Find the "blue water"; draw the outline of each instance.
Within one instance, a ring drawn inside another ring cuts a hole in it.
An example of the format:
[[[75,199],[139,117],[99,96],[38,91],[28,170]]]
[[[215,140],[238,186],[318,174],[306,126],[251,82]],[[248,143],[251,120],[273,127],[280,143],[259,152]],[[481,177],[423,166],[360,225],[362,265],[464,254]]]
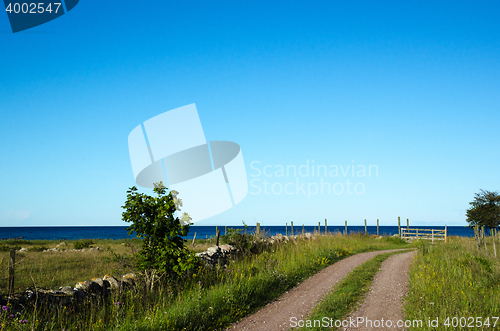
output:
[[[0,227],[0,239],[21,238],[27,240],[59,240],[90,239],[118,239],[135,238],[127,233],[126,226],[89,226],[87,227]],[[193,239],[195,232],[198,239],[206,239],[216,234],[216,226],[192,226],[186,239]],[[448,236],[464,236],[469,237],[473,236],[473,230],[467,227],[459,226],[447,226]],[[291,234],[291,227],[279,226],[261,226],[261,231],[269,235],[284,234]],[[379,233],[382,235],[392,235],[398,233],[398,226],[379,226]],[[328,232],[344,232],[344,226],[328,226]],[[348,226],[348,232],[364,232],[364,226]],[[418,226],[415,228],[426,229],[444,229],[444,226],[427,227],[423,226]],[[312,226],[304,226],[305,232],[312,232],[318,229]],[[370,234],[376,234],[376,226],[368,226],[367,229]],[[294,234],[302,233],[302,226],[294,226]],[[255,232],[255,227],[248,226],[247,231],[251,233]],[[222,236],[225,231],[225,226],[218,226]],[[227,228],[241,229],[244,230],[244,226],[232,226]],[[324,232],[324,226],[322,226],[320,231]]]

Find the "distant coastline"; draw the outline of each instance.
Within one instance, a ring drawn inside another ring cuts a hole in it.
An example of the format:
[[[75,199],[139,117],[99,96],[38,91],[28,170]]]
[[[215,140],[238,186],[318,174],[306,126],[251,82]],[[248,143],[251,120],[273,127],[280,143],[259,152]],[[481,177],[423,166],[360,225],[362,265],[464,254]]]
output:
[[[42,227],[0,227],[0,240],[20,238],[24,240],[60,240],[93,239],[114,239],[114,240],[135,238],[134,234],[129,236],[126,230],[127,226],[46,226]],[[186,239],[193,239],[195,232],[198,239],[204,239],[216,235],[216,226],[192,226]],[[448,236],[454,236],[473,237],[473,230],[467,227],[461,226],[448,226]],[[282,226],[261,226],[261,230],[271,235],[282,234],[291,234],[291,228],[289,224],[288,227]],[[380,226],[379,231],[380,235],[392,235],[398,233],[398,226]],[[344,226],[328,226],[328,232],[344,232]],[[364,226],[348,226],[348,232],[364,232]],[[310,232],[317,231],[317,226],[304,226],[304,232]],[[368,234],[376,234],[376,226],[367,226]],[[302,232],[302,225],[294,227],[294,234]],[[416,226],[419,228],[425,228],[444,229],[444,226],[437,226],[433,227],[423,226]],[[228,226],[229,228],[245,230],[245,226]],[[246,231],[255,232],[255,226],[248,226]],[[218,228],[223,236],[225,230],[225,226],[219,226]],[[324,224],[320,229],[324,233]]]

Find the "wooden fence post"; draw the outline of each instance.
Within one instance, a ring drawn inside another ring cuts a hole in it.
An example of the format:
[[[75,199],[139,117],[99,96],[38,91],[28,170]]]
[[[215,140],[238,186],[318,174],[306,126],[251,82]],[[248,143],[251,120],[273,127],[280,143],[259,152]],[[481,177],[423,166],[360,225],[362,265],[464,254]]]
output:
[[[288,233],[287,230],[288,232],[288,227],[286,222],[286,237],[287,235],[288,237]]]
[[[216,246],[218,247],[219,245],[220,231],[221,230],[217,230],[216,241]]]
[[[318,224],[318,234],[321,235],[321,225],[319,221]]]
[[[291,221],[291,236],[295,235],[294,234],[293,227],[293,221]]]
[[[400,221],[400,217],[398,217],[398,234],[401,239],[401,230]]]
[[[445,224],[445,243],[447,243],[447,227]]]
[[[224,235],[227,235],[227,226],[225,226],[225,231]]]
[[[367,233],[367,222],[365,218],[364,222],[365,230],[365,236]]]
[[[496,249],[495,238],[496,237],[492,236],[493,246],[494,252],[494,256],[497,257]]]
[[[256,225],[256,233],[259,238],[261,234],[260,227],[260,223],[257,222]]]
[[[305,234],[304,223],[302,226],[302,234]]]
[[[327,219],[325,219],[325,234],[326,236],[328,232],[327,229]]]
[[[486,227],[482,226],[482,240],[484,244],[486,254],[487,252],[488,254],[487,248],[487,244],[485,238],[485,228]]]
[[[379,236],[379,219],[377,219],[377,236]]]
[[[475,225],[473,229],[474,231],[474,238],[476,243],[476,247],[478,251],[479,249],[479,234],[478,225]]]
[[[216,226],[216,237],[217,235],[217,234],[219,230],[218,231],[218,226]]]
[[[347,236],[348,235],[347,232],[347,219],[345,222],[345,230],[344,235]]]
[[[409,219],[407,219],[407,232],[409,235]]]
[[[15,274],[15,249],[11,249],[13,250],[10,250],[9,271],[9,295],[12,295],[14,292],[14,288],[15,278],[14,280]]]
[[[195,231],[194,237],[192,243],[193,248],[195,245],[196,233]]]
[[[434,229],[432,229],[432,233],[431,237],[432,241],[432,244],[434,244]]]

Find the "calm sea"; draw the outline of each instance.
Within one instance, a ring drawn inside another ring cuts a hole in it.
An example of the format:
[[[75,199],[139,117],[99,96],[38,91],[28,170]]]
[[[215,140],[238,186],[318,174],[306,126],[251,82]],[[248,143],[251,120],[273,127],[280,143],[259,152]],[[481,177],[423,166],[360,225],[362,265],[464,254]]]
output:
[[[126,226],[83,226],[81,227],[0,227],[0,239],[21,238],[27,240],[55,240],[94,239],[118,239],[135,238],[127,233]],[[193,239],[194,235],[199,239],[205,239],[216,234],[216,226],[192,226],[186,239]],[[447,226],[449,236],[464,236],[468,237],[473,236],[473,230],[467,227],[461,226]],[[279,226],[261,226],[261,230],[269,235],[275,235],[279,233],[285,235],[286,233],[291,234],[291,227]],[[398,226],[379,226],[379,233],[382,235],[392,235],[398,233]],[[348,226],[348,232],[364,232],[364,226]],[[333,232],[344,232],[344,226],[328,226],[328,231]],[[318,227],[310,226],[304,226],[305,232],[313,232]],[[376,226],[368,226],[367,229],[370,234],[376,234]],[[294,226],[294,234],[302,233],[302,226]],[[417,228],[438,229],[444,229],[444,226],[429,227],[419,226]],[[252,226],[248,226],[247,231],[253,233],[256,228]],[[244,230],[244,226],[229,226],[231,228]],[[217,228],[224,234],[225,230],[224,225]],[[324,232],[324,226],[322,226],[320,231]]]

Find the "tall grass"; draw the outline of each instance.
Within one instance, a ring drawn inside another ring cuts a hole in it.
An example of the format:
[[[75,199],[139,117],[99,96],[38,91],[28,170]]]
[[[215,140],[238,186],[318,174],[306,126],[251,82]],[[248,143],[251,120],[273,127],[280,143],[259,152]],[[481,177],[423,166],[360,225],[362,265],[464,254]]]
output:
[[[8,282],[8,275],[9,253],[10,248],[18,249],[22,247],[28,248],[28,252],[16,252],[15,277],[15,291],[22,291],[27,288],[36,286],[40,288],[57,289],[61,286],[75,286],[76,282],[88,280],[97,277],[102,277],[107,274],[113,274],[118,275],[125,274],[134,270],[133,261],[133,254],[139,250],[140,240],[93,240],[93,247],[99,247],[100,251],[69,251],[75,247],[80,247],[84,242],[84,246],[90,246],[89,241],[66,241],[66,245],[60,246],[60,248],[69,250],[62,252],[43,252],[44,249],[56,247],[61,242],[57,241],[38,241],[10,240],[2,242],[3,251],[0,251],[0,292],[7,292]]]
[[[402,244],[396,244],[383,240],[377,240],[357,234],[347,237],[340,236],[317,237],[313,240],[300,240],[275,247],[271,251],[231,264],[215,273],[203,269],[197,274],[193,275],[190,286],[185,283],[186,288],[176,297],[158,302],[139,319],[133,314],[128,315],[117,328],[125,330],[223,330],[232,323],[251,313],[284,292],[325,267],[351,254],[372,250],[392,248],[400,248]]]
[[[239,261],[231,262],[219,268],[212,268],[201,267],[193,271],[181,282],[174,284],[159,284],[152,292],[140,287],[134,292],[116,293],[102,300],[94,300],[75,306],[40,306],[37,312],[27,310],[24,315],[19,317],[25,319],[38,330],[166,330],[223,330],[232,323],[249,314],[323,268],[346,256],[356,253],[380,249],[401,248],[404,244],[392,242],[388,239],[377,240],[366,236],[358,235],[317,236],[312,239],[298,239],[285,244],[273,246],[262,254],[249,256]]]
[[[500,320],[494,325],[495,321],[492,317],[500,317],[500,267],[499,260],[491,255],[487,254],[483,250],[477,251],[473,238],[450,237],[448,244],[430,245],[421,244],[419,253],[412,264],[410,274],[410,288],[405,307],[406,319],[417,320],[423,320],[423,327],[418,330],[444,330],[477,328],[482,329],[500,329]],[[434,326],[428,321],[434,321],[438,318],[438,327]],[[488,319],[490,326],[481,326]]]

